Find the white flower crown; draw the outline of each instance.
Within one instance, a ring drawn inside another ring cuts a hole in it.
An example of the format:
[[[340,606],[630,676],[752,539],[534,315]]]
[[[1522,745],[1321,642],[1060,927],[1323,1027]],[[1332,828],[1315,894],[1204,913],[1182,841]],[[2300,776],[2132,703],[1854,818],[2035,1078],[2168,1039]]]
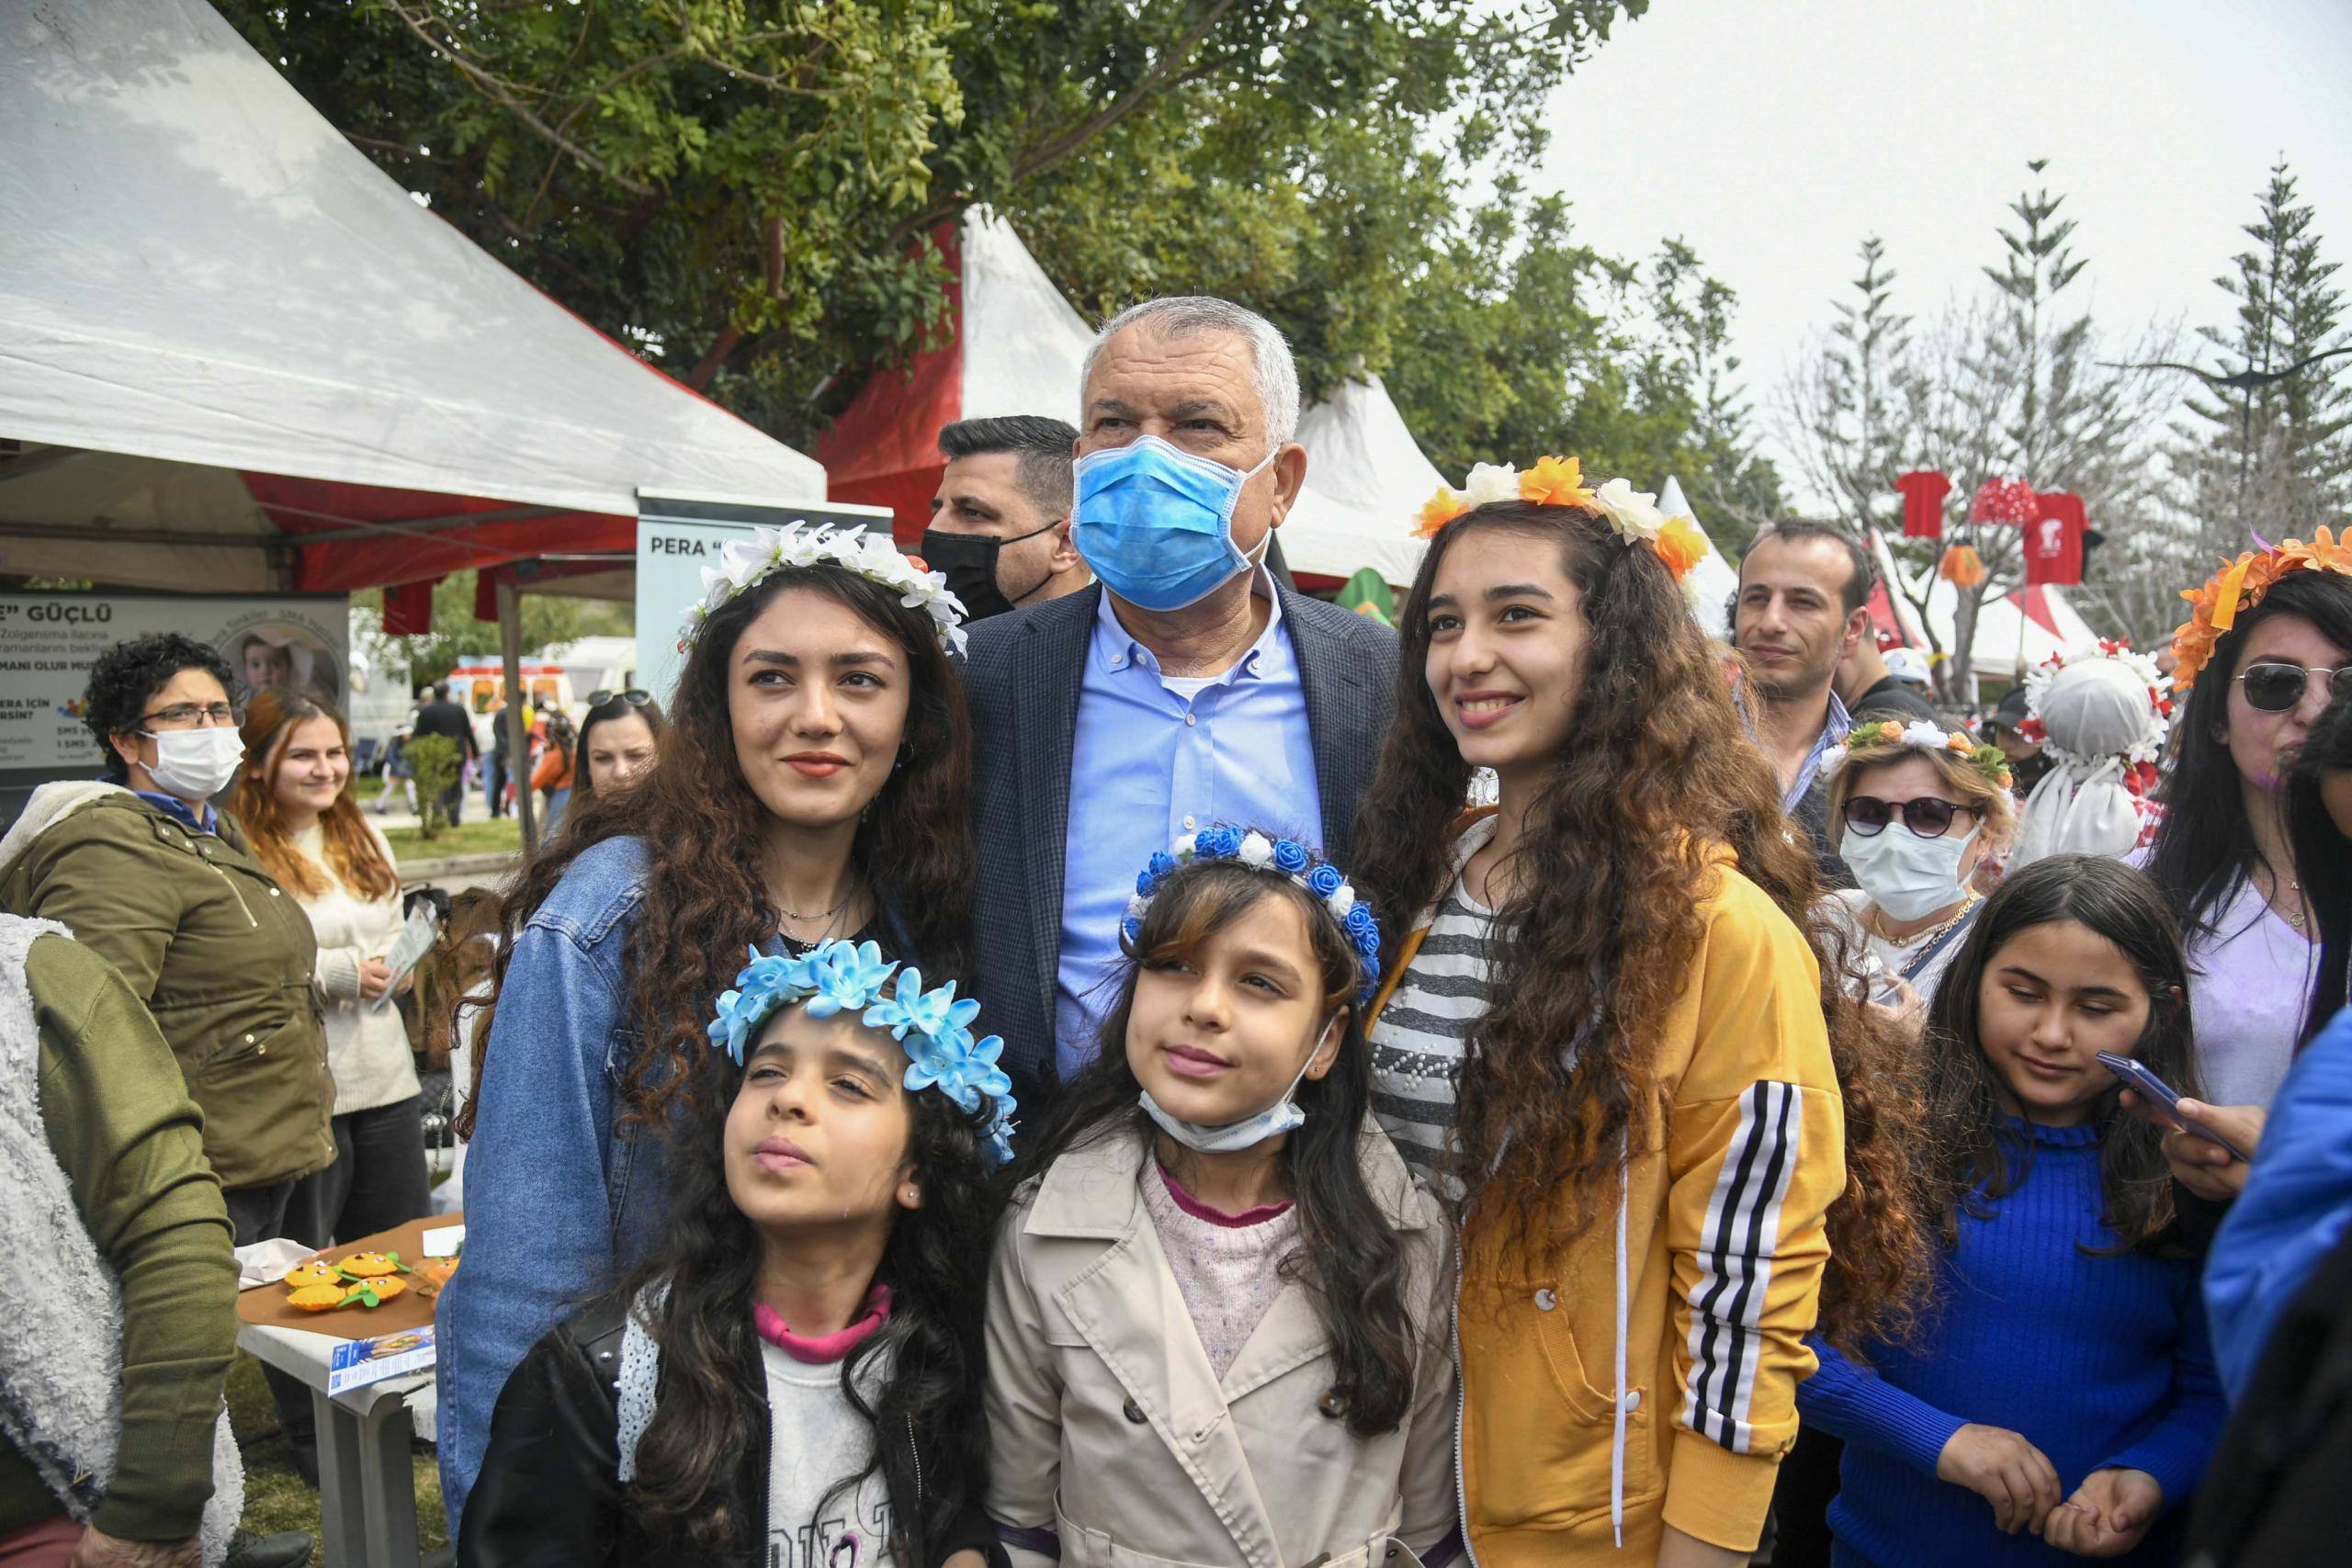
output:
[[[701,569],[702,598],[686,611],[677,646],[679,653],[688,652],[707,621],[720,607],[777,570],[830,564],[842,567],[899,593],[901,604],[926,612],[943,646],[956,655],[964,651],[967,635],[961,625],[967,608],[946,587],[944,574],[920,570],[885,536],[876,537],[861,525],[846,527],[797,520],[786,525],[758,525],[751,537],[729,540],[719,548],[719,565]]]

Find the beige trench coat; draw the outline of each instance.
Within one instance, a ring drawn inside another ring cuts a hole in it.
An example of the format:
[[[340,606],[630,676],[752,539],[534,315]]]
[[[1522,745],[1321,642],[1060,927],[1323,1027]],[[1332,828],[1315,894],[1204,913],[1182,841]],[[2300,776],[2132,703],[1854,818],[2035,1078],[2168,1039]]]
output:
[[[1456,1518],[1453,1370],[1449,1344],[1452,1245],[1435,1200],[1417,1185],[1384,1134],[1367,1120],[1361,1156],[1369,1188],[1405,1241],[1408,1303],[1420,1345],[1413,1402],[1398,1429],[1364,1440],[1318,1405],[1332,1382],[1329,1345],[1306,1286],[1286,1283],[1220,1382],[1216,1377],[1138,1192],[1147,1151],[1140,1137],[1115,1135],[1068,1154],[1017,1194],[998,1236],[987,1306],[989,1514],[1002,1528],[1057,1533],[1064,1568],[1419,1568],[1411,1542],[1425,1550],[1451,1534]],[[1007,1539],[1015,1568],[1040,1568],[1053,1559]]]

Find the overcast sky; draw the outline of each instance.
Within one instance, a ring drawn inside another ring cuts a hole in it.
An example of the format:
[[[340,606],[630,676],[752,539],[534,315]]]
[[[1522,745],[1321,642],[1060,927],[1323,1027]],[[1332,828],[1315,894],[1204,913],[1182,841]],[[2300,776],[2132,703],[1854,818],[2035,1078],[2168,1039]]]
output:
[[[1551,152],[1532,183],[1571,196],[1578,235],[1606,251],[1634,256],[1679,233],[1740,297],[1735,329],[1743,378],[1761,422],[1806,339],[1831,320],[1831,302],[1858,273],[1856,244],[1872,231],[1886,241],[1900,307],[1924,319],[1999,259],[2007,204],[2028,182],[2027,159],[2048,157],[2047,182],[2079,224],[2072,243],[2090,264],[2074,288],[2119,330],[2160,317],[2218,324],[2229,303],[2211,281],[2247,243],[2237,227],[2256,218],[2255,195],[2283,152],[2318,217],[2327,259],[2352,263],[2352,0],[1656,0],[1557,91]]]

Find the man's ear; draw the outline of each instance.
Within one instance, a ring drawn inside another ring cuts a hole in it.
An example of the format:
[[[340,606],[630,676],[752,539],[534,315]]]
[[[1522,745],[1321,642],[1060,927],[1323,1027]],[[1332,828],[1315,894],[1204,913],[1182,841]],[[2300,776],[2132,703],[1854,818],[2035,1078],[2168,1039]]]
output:
[[[1083,558],[1077,549],[1072,539],[1072,518],[1062,518],[1050,538],[1053,547],[1049,561],[1049,571],[1057,574],[1083,567]]]
[[[141,763],[140,750],[141,738],[135,732],[123,732],[108,736],[109,743],[117,755],[126,766]]]
[[[1870,635],[1871,624],[1867,606],[1858,607],[1848,615],[1840,645],[1840,659],[1849,657],[1857,651],[1864,636]]]
[[[1296,502],[1302,491],[1308,458],[1305,447],[1295,442],[1285,444],[1276,456],[1271,469],[1275,482],[1275,494],[1269,527],[1278,527]]]

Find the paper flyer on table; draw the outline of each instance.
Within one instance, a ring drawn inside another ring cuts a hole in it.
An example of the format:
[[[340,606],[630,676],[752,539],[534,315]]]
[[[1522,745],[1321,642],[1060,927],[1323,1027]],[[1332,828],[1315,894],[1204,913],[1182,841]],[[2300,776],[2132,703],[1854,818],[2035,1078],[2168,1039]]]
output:
[[[329,1365],[327,1392],[331,1397],[390,1378],[433,1369],[435,1359],[435,1330],[430,1325],[369,1339],[340,1342],[334,1348]]]

